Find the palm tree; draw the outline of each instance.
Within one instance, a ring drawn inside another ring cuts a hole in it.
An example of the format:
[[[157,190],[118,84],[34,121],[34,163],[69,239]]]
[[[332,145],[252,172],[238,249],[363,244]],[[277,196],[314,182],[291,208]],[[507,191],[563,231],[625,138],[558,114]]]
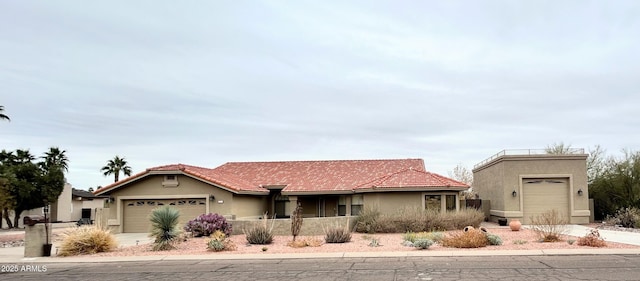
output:
[[[114,174],[114,182],[118,182],[120,172],[127,176],[131,176],[131,167],[127,165],[127,162],[124,157],[120,158],[120,157],[116,155],[113,159],[108,161],[106,166],[102,167],[101,171],[103,172],[105,176],[107,176],[111,174]]]
[[[68,172],[68,159],[65,154],[67,150],[61,150],[57,147],[51,147],[49,151],[45,153],[45,156],[41,157],[44,161],[40,163],[42,168],[46,170],[52,167],[57,166],[63,170]]]
[[[18,164],[22,164],[34,161],[36,158],[36,157],[32,155],[28,149],[27,150],[23,150],[20,149],[16,150],[15,160]]]
[[[5,119],[4,120],[10,121],[10,118],[6,115],[1,113],[2,112],[4,111],[4,106],[0,106],[0,121],[1,120]]]

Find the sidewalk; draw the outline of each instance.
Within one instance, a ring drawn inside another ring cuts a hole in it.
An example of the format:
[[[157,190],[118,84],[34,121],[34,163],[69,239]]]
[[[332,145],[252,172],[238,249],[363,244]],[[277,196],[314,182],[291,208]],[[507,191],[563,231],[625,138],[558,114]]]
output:
[[[384,257],[441,257],[464,256],[510,256],[553,255],[602,255],[625,254],[640,255],[640,249],[598,248],[570,249],[509,250],[459,251],[435,251],[373,252],[346,252],[275,254],[234,254],[220,253],[208,255],[161,255],[139,256],[105,257],[96,257],[88,258],[80,256],[76,257],[46,257],[24,258],[24,247],[14,247],[10,248],[0,248],[0,263],[4,264],[13,263],[77,263],[143,261],[182,260],[222,260],[245,259],[285,259],[308,258],[328,258],[359,257],[363,258]],[[640,246],[640,233],[606,230],[599,230],[600,234],[606,241],[630,244]],[[115,235],[119,242],[119,246],[129,246],[153,242],[147,233],[124,233]],[[568,234],[574,236],[581,237],[587,234],[592,228],[579,225],[570,225]],[[54,242],[53,256],[55,254],[57,246]]]

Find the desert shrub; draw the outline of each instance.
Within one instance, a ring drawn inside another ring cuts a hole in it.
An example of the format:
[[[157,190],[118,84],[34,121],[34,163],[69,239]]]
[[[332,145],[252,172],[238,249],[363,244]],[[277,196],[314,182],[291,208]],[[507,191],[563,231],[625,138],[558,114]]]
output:
[[[355,228],[356,232],[365,233],[375,233],[377,226],[377,221],[380,217],[381,213],[379,212],[377,208],[365,205],[362,209],[360,213],[356,218],[355,224]]]
[[[539,237],[542,242],[556,242],[561,240],[561,236],[567,232],[567,221],[557,210],[553,209],[531,218],[531,224],[530,226],[533,231],[537,233]]]
[[[444,247],[465,248],[475,248],[484,247],[488,245],[488,240],[484,232],[477,229],[473,229],[466,232],[459,231],[449,235],[444,238],[441,243]]]
[[[93,226],[83,226],[76,228],[74,228],[63,233],[60,249],[58,255],[61,256],[68,256],[88,254],[92,254],[111,251],[117,247],[117,241],[113,234],[109,230],[103,229]]]
[[[617,210],[614,216],[609,218],[607,221],[609,224],[618,225],[627,228],[640,228],[640,209],[633,207],[629,208],[622,208]]]
[[[370,247],[377,247],[381,246],[379,240],[377,238],[373,238],[371,239],[370,240],[370,241],[368,245]]]
[[[337,225],[325,228],[323,225],[323,230],[325,234],[325,243],[345,243],[351,241],[351,232],[349,228],[349,222],[347,219],[345,226],[341,226]]]
[[[393,233],[416,232],[426,232],[459,229],[463,226],[471,225],[477,227],[484,219],[484,215],[480,212],[476,210],[461,210],[457,212],[448,212],[442,213],[430,210],[425,210],[418,208],[403,208],[394,213],[388,214],[382,214],[374,208],[369,208],[365,208],[358,217],[356,223],[356,231],[367,233]]]
[[[295,241],[297,236],[299,235],[303,222],[302,211],[302,206],[300,202],[298,202],[298,203],[291,215],[291,232],[293,239],[291,240]]]
[[[152,249],[155,251],[169,250],[174,248],[174,243],[178,241],[180,231],[177,226],[180,213],[178,209],[168,206],[162,206],[151,211],[150,219],[152,226],[150,237],[155,238]]]
[[[572,239],[568,239],[567,242],[569,245],[573,245],[576,241],[577,240]]]
[[[414,241],[413,244],[414,247],[420,249],[427,249],[432,245],[434,244],[434,241],[429,239],[422,239],[422,238]]]
[[[601,247],[605,247],[606,246],[606,242],[604,240],[600,235],[598,230],[596,229],[592,229],[588,234],[583,237],[578,238],[577,242],[579,246]]]
[[[236,249],[236,248],[235,244],[231,241],[225,233],[219,230],[217,230],[212,234],[210,236],[211,239],[207,242],[207,247],[209,250],[218,251],[222,251],[226,250],[231,251]]]
[[[306,239],[299,240],[295,240],[288,242],[288,246],[293,248],[314,247],[318,247],[322,245],[323,241],[319,239],[313,238],[304,238]]]
[[[497,235],[495,234],[488,233],[487,235],[486,233],[486,238],[490,246],[491,245],[502,245],[503,243],[502,239]]]
[[[207,214],[203,214],[190,221],[184,226],[184,231],[192,233],[194,237],[208,236],[218,230],[224,232],[228,237],[232,232],[232,225],[228,223],[226,219],[222,216],[218,214],[212,213]]]
[[[404,234],[403,235],[403,239],[404,241],[408,241],[412,243],[420,239],[426,239],[431,240],[435,242],[439,242],[440,241],[444,238],[444,234],[441,232],[408,232]]]
[[[515,240],[514,239],[513,244],[520,245],[528,243],[526,240],[522,240],[518,239],[519,240]]]
[[[253,226],[248,229],[244,229],[243,231],[249,244],[258,244],[262,245],[269,244],[273,241],[273,233],[274,221],[268,219],[267,215],[265,214],[259,223],[254,224]]]

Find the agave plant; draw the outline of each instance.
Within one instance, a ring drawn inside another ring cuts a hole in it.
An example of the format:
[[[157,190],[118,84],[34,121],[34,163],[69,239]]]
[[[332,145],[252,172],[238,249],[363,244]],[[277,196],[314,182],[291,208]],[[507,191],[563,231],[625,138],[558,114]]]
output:
[[[152,226],[150,237],[155,238],[153,249],[155,251],[160,251],[173,249],[178,236],[180,234],[180,230],[177,225],[180,214],[178,209],[168,206],[164,206],[155,209],[151,212],[150,219]]]

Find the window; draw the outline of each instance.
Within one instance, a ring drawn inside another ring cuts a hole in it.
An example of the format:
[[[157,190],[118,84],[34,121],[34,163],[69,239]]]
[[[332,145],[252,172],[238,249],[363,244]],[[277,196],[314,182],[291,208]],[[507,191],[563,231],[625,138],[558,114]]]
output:
[[[154,201],[147,201],[147,205],[151,206],[155,206],[156,202]]]
[[[454,195],[446,195],[446,210],[449,211],[456,211],[456,196]]]
[[[338,216],[346,216],[346,196],[340,196],[338,202]]]
[[[363,196],[362,194],[358,194],[356,195],[352,195],[351,210],[351,215],[355,216],[359,215],[362,210],[363,204]]]
[[[441,201],[441,195],[425,195],[425,210],[440,212],[442,208]]]

